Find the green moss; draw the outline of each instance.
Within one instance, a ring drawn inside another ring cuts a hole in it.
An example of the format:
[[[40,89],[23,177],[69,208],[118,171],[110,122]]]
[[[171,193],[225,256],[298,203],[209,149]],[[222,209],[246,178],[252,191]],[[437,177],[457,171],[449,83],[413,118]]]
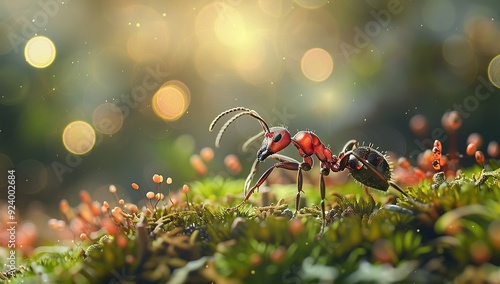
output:
[[[123,283],[156,283],[170,281],[174,283],[256,283],[260,282],[293,283],[341,282],[345,283],[374,282],[412,282],[419,283],[468,280],[474,273],[476,281],[487,281],[497,276],[500,263],[500,191],[498,184],[499,170],[482,172],[481,177],[474,177],[472,173],[462,174],[450,182],[436,175],[434,181],[406,189],[410,195],[423,203],[430,204],[430,208],[418,208],[403,198],[392,204],[383,204],[376,193],[373,197],[363,193],[354,195],[333,195],[328,198],[327,226],[323,239],[316,239],[321,223],[320,209],[313,203],[301,208],[294,218],[290,219],[288,208],[294,209],[294,191],[288,186],[272,186],[271,190],[279,193],[286,187],[291,205],[281,200],[271,205],[260,207],[258,198],[251,199],[249,203],[232,213],[226,212],[227,204],[235,204],[239,199],[243,182],[218,178],[193,183],[189,193],[193,201],[189,206],[185,203],[172,207],[159,207],[149,216],[144,213],[127,214],[127,226],[120,226],[122,232],[114,235],[106,234],[87,247],[60,252],[46,252],[31,256],[10,280],[14,283],[20,283],[29,279],[57,279],[63,282],[96,283],[119,281]]]

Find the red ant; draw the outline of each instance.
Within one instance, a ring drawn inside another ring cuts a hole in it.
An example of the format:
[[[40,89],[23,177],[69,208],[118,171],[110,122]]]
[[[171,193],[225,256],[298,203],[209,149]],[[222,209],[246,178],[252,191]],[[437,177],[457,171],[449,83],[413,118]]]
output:
[[[269,127],[262,117],[254,110],[241,107],[236,107],[223,112],[214,119],[210,125],[209,130],[212,131],[215,125],[223,116],[235,112],[240,112],[227,121],[222,127],[215,141],[216,147],[219,147],[222,135],[230,124],[240,117],[247,115],[259,121],[264,131],[249,139],[244,145],[244,148],[264,134],[264,139],[260,148],[257,153],[257,157],[245,182],[244,188],[245,196],[242,202],[235,207],[227,209],[233,211],[245,204],[254,191],[261,186],[275,168],[280,168],[297,171],[297,178],[298,190],[296,198],[296,213],[299,209],[299,201],[303,183],[302,171],[309,171],[313,166],[313,154],[320,162],[320,184],[322,219],[322,225],[318,238],[322,237],[326,223],[325,208],[325,185],[324,176],[328,175],[330,171],[339,172],[347,169],[353,178],[362,184],[385,192],[391,186],[408,198],[411,202],[420,206],[426,205],[416,201],[401,189],[398,185],[391,181],[392,169],[385,155],[370,146],[359,146],[355,139],[347,142],[337,158],[329,148],[322,143],[317,135],[310,131],[299,131],[292,138],[289,131],[283,127]],[[253,177],[257,171],[259,163],[264,161],[268,156],[279,161],[264,172],[254,186],[249,189]],[[304,161],[300,162],[290,157],[278,154],[282,150],[292,143],[295,147]]]

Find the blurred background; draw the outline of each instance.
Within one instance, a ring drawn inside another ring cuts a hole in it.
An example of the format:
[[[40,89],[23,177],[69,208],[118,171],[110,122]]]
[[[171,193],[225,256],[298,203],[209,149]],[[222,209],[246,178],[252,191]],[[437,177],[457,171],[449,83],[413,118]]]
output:
[[[109,200],[108,186],[113,183],[124,198],[139,199],[130,186],[134,181],[144,187],[155,188],[151,177],[156,173],[173,178],[173,186],[177,188],[201,177],[191,166],[190,157],[205,147],[214,147],[216,133],[207,131],[211,120],[222,111],[239,105],[254,109],[271,125],[286,125],[293,134],[298,130],[312,130],[337,154],[350,138],[371,143],[396,155],[409,157],[411,161],[438,137],[446,147],[446,134],[442,131],[441,118],[446,111],[455,110],[461,114],[462,126],[458,134],[459,150],[465,150],[467,136],[474,131],[482,134],[485,141],[500,139],[498,130],[500,93],[500,2],[496,0],[438,0],[416,1],[394,0],[295,0],[151,1],[1,0],[0,8],[0,192],[6,192],[7,169],[16,169],[17,205],[22,208],[43,204],[56,210],[60,199],[77,200],[79,191],[86,188],[95,199],[102,195]],[[207,174],[245,177],[254,158],[257,145],[248,152],[241,151],[243,141],[262,130],[257,122],[248,117],[239,119],[228,129],[214,158],[207,166]],[[227,154],[235,154],[244,168],[239,174],[226,171],[223,160]],[[409,126],[410,120],[419,113],[427,119],[427,127],[416,134]],[[298,158],[291,148],[288,154]]]

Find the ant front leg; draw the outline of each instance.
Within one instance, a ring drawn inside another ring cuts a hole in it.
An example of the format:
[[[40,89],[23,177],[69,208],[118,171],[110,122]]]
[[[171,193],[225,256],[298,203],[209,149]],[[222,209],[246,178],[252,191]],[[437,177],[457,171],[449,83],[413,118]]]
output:
[[[252,167],[252,169],[247,177],[245,181],[244,188],[244,195],[246,196],[247,193],[253,178],[258,169],[259,159],[256,159],[253,164]]]
[[[234,207],[226,209],[230,212],[235,210],[245,204],[250,197],[264,182],[269,176],[275,168],[281,168],[289,170],[293,170],[298,171],[298,195],[297,199],[301,198],[300,197],[300,192],[302,188],[302,178],[301,169],[310,169],[309,164],[301,163],[292,158],[274,153],[271,157],[281,162],[277,163],[264,172],[264,173],[250,190],[246,192],[247,188],[256,172],[259,161],[257,160],[255,161],[251,172],[247,178],[245,185],[245,196],[243,201],[238,205]],[[298,202],[296,208],[296,210],[298,206]]]
[[[322,221],[320,232],[318,233],[316,237],[318,240],[322,238],[324,234],[324,232],[326,225],[325,201],[326,195],[326,188],[325,184],[324,177],[325,176],[329,175],[330,169],[325,167],[322,165],[320,173],[320,187],[321,201]]]
[[[261,186],[275,168],[281,168],[291,170],[298,170],[300,164],[296,162],[279,162],[281,163],[277,163],[264,172],[264,173],[259,179],[256,183],[246,194],[243,201],[238,205],[234,207],[227,209],[229,212],[233,211],[237,209],[246,203],[246,202],[254,192],[256,190]]]

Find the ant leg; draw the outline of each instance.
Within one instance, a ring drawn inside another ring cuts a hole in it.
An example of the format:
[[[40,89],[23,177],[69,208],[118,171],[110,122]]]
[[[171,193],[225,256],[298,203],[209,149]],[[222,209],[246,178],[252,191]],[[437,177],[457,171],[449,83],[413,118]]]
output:
[[[403,195],[413,204],[420,208],[420,209],[425,208],[425,209],[430,207],[430,205],[429,204],[425,204],[421,202],[416,200],[402,190],[400,186],[395,183],[391,181],[388,181],[388,184],[394,188]]]
[[[248,194],[247,193],[254,176],[258,169],[258,165],[260,161],[257,158],[252,165],[252,169],[247,177],[245,181],[244,188],[244,195]],[[294,162],[298,164],[300,164],[298,161],[290,157],[278,154],[274,154],[270,156],[270,157],[279,161],[280,162]]]
[[[280,162],[294,162],[298,164],[301,164],[298,161],[290,157],[284,155],[278,154],[274,154],[270,156],[272,158],[279,161]]]
[[[298,164],[299,164],[299,166],[297,176],[297,189],[298,189],[296,197],[296,209],[294,213],[293,212],[293,217],[296,217],[295,216],[299,210],[300,200],[300,195],[302,191],[303,193],[302,187],[303,189],[303,179],[302,170],[303,170],[307,171],[311,169],[311,165],[305,160],[301,163],[294,159],[290,157],[278,154],[273,154],[271,157],[281,162],[294,162]]]
[[[296,198],[296,209],[293,215],[294,218],[295,216],[299,210],[300,196],[300,195],[302,191],[303,182],[302,169],[303,168],[299,167],[297,177],[297,182],[298,190]]]
[[[351,139],[353,140],[348,141],[345,145],[341,153],[347,153],[348,151],[352,151],[355,146],[357,145],[357,141],[355,139]]]
[[[324,230],[326,226],[325,202],[326,194],[324,176],[329,174],[329,169],[327,168],[322,168],[320,174],[320,186],[321,202],[322,218],[322,222],[320,231],[317,235],[316,237],[318,240],[322,238],[324,234]]]
[[[246,179],[244,185],[244,195],[246,196],[247,193],[253,178],[258,169],[259,160],[257,159],[253,162],[252,169]]]
[[[373,197],[371,193],[369,191],[369,187],[367,186],[363,186],[366,196],[367,195],[371,197]]]
[[[233,211],[237,209],[246,203],[246,202],[254,192],[257,189],[261,186],[275,168],[281,168],[289,170],[298,170],[300,166],[300,164],[295,161],[290,161],[288,162],[281,162],[274,165],[264,172],[264,173],[259,179],[256,183],[248,192],[244,198],[244,200],[238,205],[234,207],[226,209],[230,212]]]

